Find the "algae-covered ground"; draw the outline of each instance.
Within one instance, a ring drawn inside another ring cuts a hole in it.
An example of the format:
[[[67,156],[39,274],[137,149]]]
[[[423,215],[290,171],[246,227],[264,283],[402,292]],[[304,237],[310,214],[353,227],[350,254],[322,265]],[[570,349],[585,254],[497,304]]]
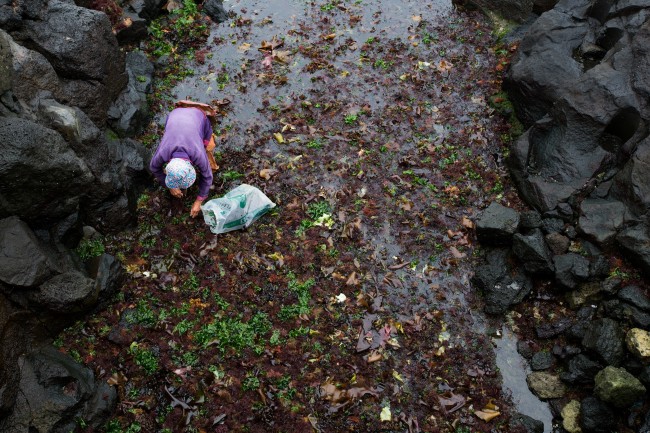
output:
[[[107,309],[68,329],[57,341],[61,349],[79,359],[119,390],[117,411],[101,432],[471,432],[510,431],[511,401],[503,392],[490,338],[481,315],[481,299],[468,282],[478,251],[473,232],[475,217],[493,200],[514,207],[521,206],[504,173],[504,153],[513,132],[502,112],[508,110],[499,85],[513,47],[505,44],[481,15],[454,10],[447,2],[379,0],[369,1],[240,0],[225,3],[231,19],[216,26],[195,15],[176,11],[154,24],[148,50],[152,57],[169,56],[168,68],[160,70],[152,102],[156,117],[141,139],[153,148],[161,135],[164,116],[175,100],[190,99],[214,104],[220,111],[216,124],[218,169],[210,199],[219,197],[243,182],[261,189],[277,206],[247,229],[214,235],[200,217],[191,219],[188,212],[197,187],[177,202],[163,188],[151,187],[139,198],[138,226],[106,239],[106,249],[122,261],[128,273],[127,282]],[[185,42],[179,28],[197,28],[200,44]],[[92,431],[80,420],[79,431]]]

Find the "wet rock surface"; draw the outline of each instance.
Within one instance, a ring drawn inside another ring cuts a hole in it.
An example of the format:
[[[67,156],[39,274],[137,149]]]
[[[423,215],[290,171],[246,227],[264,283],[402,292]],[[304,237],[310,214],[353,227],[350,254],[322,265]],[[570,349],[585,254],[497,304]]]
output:
[[[564,396],[566,392],[566,387],[557,376],[544,372],[532,372],[527,377],[527,382],[532,391],[541,399],[551,399],[560,398]]]
[[[97,429],[115,409],[116,389],[95,380],[93,372],[75,360],[47,346],[61,330],[92,310],[103,307],[124,281],[122,265],[107,253],[89,271],[72,249],[83,239],[82,224],[91,224],[106,234],[133,223],[137,185],[144,177],[148,152],[140,143],[107,139],[105,127],[108,108],[123,90],[127,76],[123,53],[119,48],[106,14],[79,6],[70,1],[52,1],[0,3],[0,141],[2,145],[0,160],[0,300],[0,327],[2,331],[0,359],[0,430],[10,432],[71,431],[80,426],[76,420],[83,419]],[[144,81],[151,79],[153,70],[137,68],[139,89],[143,94],[151,90]]]
[[[69,431],[75,429],[78,421],[73,418],[77,414],[84,419],[90,426],[99,427],[111,413],[116,402],[116,390],[104,383],[96,383],[92,371],[51,347],[37,348],[21,358],[18,363],[20,380],[14,409],[9,416],[0,421],[0,427],[3,431],[21,433],[37,431],[49,432],[54,431]]]
[[[621,408],[628,407],[644,396],[646,389],[643,384],[625,369],[611,366],[608,366],[596,374],[594,391],[595,395],[603,401],[611,404],[616,407]]]
[[[615,412],[613,408],[597,398],[593,397],[587,397],[580,402],[580,425],[583,430],[589,432],[594,432],[603,433],[608,432],[615,428],[615,424],[614,420],[615,416]]]

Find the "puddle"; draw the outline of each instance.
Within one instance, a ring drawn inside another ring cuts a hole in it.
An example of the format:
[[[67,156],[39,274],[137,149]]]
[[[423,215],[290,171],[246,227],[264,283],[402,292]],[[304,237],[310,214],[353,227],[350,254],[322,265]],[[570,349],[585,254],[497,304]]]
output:
[[[502,335],[501,338],[494,338],[493,341],[496,346],[496,363],[503,377],[503,390],[505,394],[510,394],[517,411],[532,418],[544,422],[544,432],[548,433],[552,432],[552,416],[548,404],[538,399],[529,389],[526,382],[526,377],[530,370],[524,358],[518,353],[516,348],[517,340],[515,335],[505,326],[501,330]]]

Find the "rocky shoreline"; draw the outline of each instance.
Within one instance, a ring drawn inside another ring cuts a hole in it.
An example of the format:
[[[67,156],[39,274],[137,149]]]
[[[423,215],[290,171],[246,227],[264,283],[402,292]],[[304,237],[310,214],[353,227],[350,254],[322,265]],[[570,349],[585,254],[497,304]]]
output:
[[[134,223],[137,197],[141,188],[150,182],[148,167],[149,151],[132,137],[141,131],[151,117],[147,101],[155,68],[143,52],[123,48],[147,37],[147,23],[162,12],[163,1],[131,2],[123,11],[124,25],[114,27],[106,14],[89,8],[91,1],[45,1],[0,3],[0,211],[0,322],[2,350],[0,354],[0,430],[5,432],[72,431],[82,418],[91,426],[100,427],[115,408],[118,393],[104,381],[96,382],[92,371],[52,347],[52,341],[63,328],[103,307],[121,285],[125,274],[120,262],[107,253],[83,263],[73,249],[82,239],[91,240],[98,232],[106,236]],[[220,1],[207,1],[203,9],[215,18],[225,19]]]
[[[556,418],[567,432],[650,431],[650,413],[647,409],[650,301],[645,277],[649,269],[648,243],[647,154],[650,144],[648,137],[648,97],[650,5],[642,2],[621,2],[561,1],[530,24],[511,63],[504,85],[526,130],[513,146],[507,164],[521,195],[533,211],[520,212],[494,203],[485,210],[476,227],[478,240],[489,249],[472,282],[485,295],[485,313],[504,316],[522,301],[536,306],[522,309],[534,316],[528,318],[529,332],[545,350],[535,350],[523,340],[517,349],[531,364],[528,386],[541,399],[548,400]],[[637,276],[625,275],[612,258],[623,253],[641,273]],[[540,314],[536,308],[546,296],[561,313]]]

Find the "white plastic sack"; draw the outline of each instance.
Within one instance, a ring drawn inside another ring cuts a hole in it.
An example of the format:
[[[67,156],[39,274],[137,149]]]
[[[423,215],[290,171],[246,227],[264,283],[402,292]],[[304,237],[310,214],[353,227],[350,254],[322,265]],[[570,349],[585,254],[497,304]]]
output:
[[[217,234],[224,233],[249,226],[267,212],[276,206],[265,194],[258,189],[248,184],[242,184],[230,191],[224,196],[220,198],[210,200],[203,204],[201,208],[205,223],[210,227],[211,232]]]

